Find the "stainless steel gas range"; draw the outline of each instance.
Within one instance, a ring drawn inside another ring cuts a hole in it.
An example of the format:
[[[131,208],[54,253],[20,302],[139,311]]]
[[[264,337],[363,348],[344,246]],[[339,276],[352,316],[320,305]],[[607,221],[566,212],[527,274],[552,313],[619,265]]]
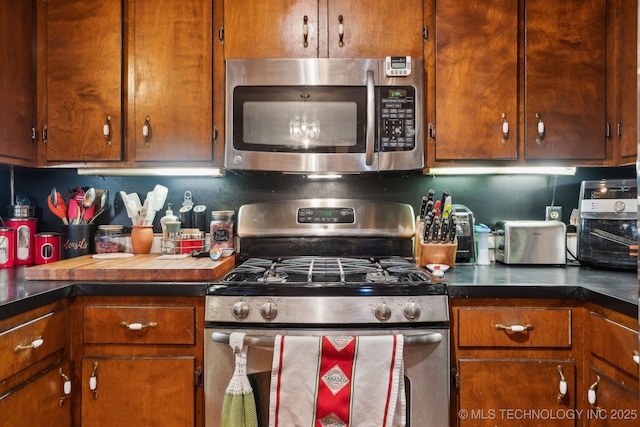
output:
[[[244,344],[248,346],[247,369],[257,401],[260,426],[267,426],[274,339],[278,335],[314,336],[337,335],[367,336],[401,334],[404,338],[404,371],[407,407],[406,426],[449,426],[449,316],[446,284],[413,263],[412,245],[415,217],[410,205],[352,199],[304,199],[283,202],[272,202],[244,205],[239,210],[237,228],[240,264],[219,282],[208,285],[205,318],[205,371],[206,427],[220,426],[225,389],[234,371],[235,357],[228,343],[230,333],[237,331],[246,333]]]

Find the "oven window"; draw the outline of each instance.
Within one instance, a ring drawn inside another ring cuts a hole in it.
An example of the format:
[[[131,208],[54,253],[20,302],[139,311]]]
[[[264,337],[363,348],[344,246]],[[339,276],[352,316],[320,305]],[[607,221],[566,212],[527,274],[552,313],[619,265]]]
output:
[[[344,153],[363,153],[366,121],[366,89],[362,87],[290,87],[238,87],[234,88],[233,113],[233,144],[237,150],[276,152]]]

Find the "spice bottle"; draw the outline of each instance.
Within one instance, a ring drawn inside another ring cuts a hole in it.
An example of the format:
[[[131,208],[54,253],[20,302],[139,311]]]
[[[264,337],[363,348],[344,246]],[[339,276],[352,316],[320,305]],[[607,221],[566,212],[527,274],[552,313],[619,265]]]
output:
[[[234,211],[212,211],[211,215],[210,230],[210,247],[223,249],[228,248],[234,248],[234,235],[233,231],[234,225],[234,218],[235,214]]]

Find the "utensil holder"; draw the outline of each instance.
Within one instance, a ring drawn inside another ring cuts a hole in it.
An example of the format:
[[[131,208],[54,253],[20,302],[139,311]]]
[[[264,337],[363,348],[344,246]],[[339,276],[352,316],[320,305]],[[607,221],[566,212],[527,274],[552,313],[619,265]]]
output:
[[[451,243],[418,243],[419,248],[416,262],[418,265],[423,267],[429,264],[440,264],[447,265],[453,268],[455,264],[458,243],[457,238]]]
[[[131,243],[132,249],[134,254],[149,254],[153,244],[153,229],[151,225],[133,225],[131,232]]]
[[[62,225],[62,255],[63,259],[73,258],[76,257],[95,253],[95,224],[82,224]]]

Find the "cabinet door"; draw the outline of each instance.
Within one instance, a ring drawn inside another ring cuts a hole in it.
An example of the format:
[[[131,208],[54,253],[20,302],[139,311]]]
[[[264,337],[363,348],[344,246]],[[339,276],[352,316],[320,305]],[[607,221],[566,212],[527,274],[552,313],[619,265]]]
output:
[[[14,158],[34,162],[36,155],[36,144],[31,138],[31,128],[35,126],[35,69],[33,59],[33,51],[34,9],[33,2],[29,0],[0,0],[0,60],[3,64],[0,68],[0,157]]]
[[[605,104],[606,0],[576,0],[557,2],[542,0],[527,0],[526,4],[525,93],[525,119],[526,127],[525,158],[530,159],[570,159],[601,160],[606,158]],[[538,117],[544,125],[544,132],[538,137]]]
[[[135,0],[131,18],[133,23],[129,56],[129,107],[133,118],[127,131],[128,137],[134,139],[135,161],[211,161],[213,156],[212,95],[212,2],[205,0],[178,1],[162,0]],[[142,135],[147,124],[147,136]]]
[[[47,78],[47,126],[46,159],[50,161],[113,161],[122,159],[122,117],[121,113],[122,95],[122,8],[120,0],[108,0],[97,2],[87,2],[83,0],[48,0],[46,4],[47,16],[47,51],[46,56]],[[104,129],[108,123],[109,136],[105,138]]]
[[[194,382],[195,362],[194,357],[84,357],[82,361],[82,411],[82,425],[95,427],[128,426],[193,426],[195,422],[195,386]],[[91,376],[95,377],[95,390],[90,389]]]
[[[518,88],[518,2],[510,0],[500,0],[489,2],[478,0],[461,2],[454,0],[437,0],[436,5],[435,116],[436,126],[435,161],[479,159],[513,159],[517,158]],[[508,135],[503,134],[504,119],[508,125]]]
[[[404,55],[419,58],[423,58],[423,11],[422,0],[373,0],[365,1],[343,0],[329,0],[327,15],[327,51],[320,47],[319,57],[368,58],[382,58],[395,55]],[[343,33],[341,46],[340,39],[340,16],[342,16],[342,23]]]
[[[460,427],[471,426],[477,427],[486,426],[517,427],[525,425],[540,427],[550,426],[557,427],[575,425],[575,420],[568,417],[564,418],[557,416],[575,410],[575,363],[571,360],[465,360],[458,361],[459,371],[459,423]],[[569,390],[563,397],[559,398],[559,386],[560,380],[559,365]]]
[[[70,398],[73,394],[66,396],[61,403],[61,399],[64,395],[64,385],[65,379],[61,373],[70,378],[69,361],[52,367],[23,385],[1,397],[0,398],[0,421],[3,426],[48,426],[71,427],[71,403]]]
[[[616,5],[616,47],[615,56],[620,60],[616,60],[615,89],[614,93],[607,96],[620,97],[616,105],[616,119],[613,123],[612,136],[620,139],[620,161],[625,164],[636,160],[637,152],[638,119],[637,112],[638,93],[637,88],[637,68],[638,46],[637,42],[638,6],[637,0],[617,0]]]
[[[589,374],[587,379],[588,385],[594,388],[596,400],[595,404],[586,403],[585,413],[583,417],[585,420],[585,427],[637,427],[640,423],[640,395],[634,390],[622,384],[591,366],[589,370]],[[587,398],[587,390],[584,397]],[[597,382],[597,386],[592,386]]]
[[[326,17],[320,17],[317,0],[224,0],[224,54],[226,59],[249,58],[291,58],[318,57],[319,37],[326,46],[326,36],[325,21],[318,21]],[[305,17],[307,21],[307,43],[305,47],[304,31]],[[322,25],[322,31],[318,28]]]

